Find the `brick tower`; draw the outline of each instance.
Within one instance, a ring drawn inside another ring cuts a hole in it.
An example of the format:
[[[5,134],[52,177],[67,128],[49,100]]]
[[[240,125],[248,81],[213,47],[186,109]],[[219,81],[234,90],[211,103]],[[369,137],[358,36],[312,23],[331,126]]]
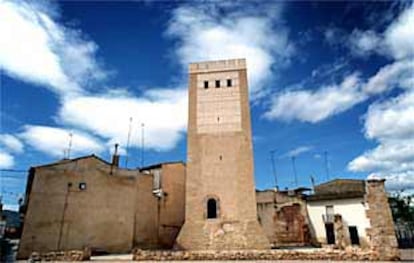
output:
[[[217,250],[238,249],[265,249],[271,247],[258,222],[257,217],[253,171],[252,139],[246,65],[245,59],[230,60],[195,63],[189,65],[189,109],[186,187],[186,201],[185,222],[176,241],[177,247],[188,250],[198,250],[213,249]]]

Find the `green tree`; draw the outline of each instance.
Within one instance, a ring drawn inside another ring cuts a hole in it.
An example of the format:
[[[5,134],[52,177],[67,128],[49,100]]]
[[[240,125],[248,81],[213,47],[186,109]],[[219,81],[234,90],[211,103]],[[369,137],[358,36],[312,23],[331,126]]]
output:
[[[401,191],[394,194],[389,197],[389,202],[392,212],[394,220],[395,223],[402,224],[407,224],[411,227],[409,228],[414,228],[414,194],[410,195],[403,195],[403,191]]]

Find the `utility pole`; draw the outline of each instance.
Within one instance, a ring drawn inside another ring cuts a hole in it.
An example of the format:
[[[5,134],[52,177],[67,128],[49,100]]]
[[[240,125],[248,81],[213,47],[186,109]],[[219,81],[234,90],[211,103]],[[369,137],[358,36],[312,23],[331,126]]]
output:
[[[274,177],[275,188],[277,191],[278,187],[278,183],[276,170],[274,157],[275,151],[276,150],[271,150],[270,153],[272,168],[273,175]]]

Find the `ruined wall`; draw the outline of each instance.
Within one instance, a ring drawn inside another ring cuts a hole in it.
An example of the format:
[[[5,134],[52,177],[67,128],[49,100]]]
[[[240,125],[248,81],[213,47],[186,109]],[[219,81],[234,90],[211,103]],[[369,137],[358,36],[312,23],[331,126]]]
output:
[[[389,206],[388,199],[384,187],[384,180],[368,180],[366,186],[366,193],[365,200],[368,204],[368,208],[366,214],[370,221],[371,227],[367,229],[367,235],[369,236],[371,247],[378,255],[381,260],[392,260],[398,258],[399,256],[398,244],[396,239],[393,220],[391,210]]]
[[[36,168],[28,204],[18,256],[20,258],[27,258],[32,251],[42,252],[81,249],[86,246],[101,249],[110,252],[125,252],[130,250],[132,246],[135,204],[134,200],[136,185],[136,171],[115,170],[111,176],[109,165],[93,157],[89,157],[74,161]]]
[[[289,196],[287,192],[261,191],[256,193],[258,215],[259,221],[266,235],[273,247],[290,246],[301,246],[310,244],[311,240],[311,236],[305,202],[300,195],[296,195],[296,194]]]

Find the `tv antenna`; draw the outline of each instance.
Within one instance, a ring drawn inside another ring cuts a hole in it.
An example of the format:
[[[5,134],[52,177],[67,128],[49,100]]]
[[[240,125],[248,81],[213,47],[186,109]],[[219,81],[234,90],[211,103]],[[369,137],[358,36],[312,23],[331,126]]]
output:
[[[330,177],[329,175],[329,171],[328,156],[328,151],[324,151],[324,160],[326,175],[327,180],[328,182]]]
[[[72,143],[73,135],[71,131],[69,134],[69,142],[67,154],[67,158],[70,159],[71,150],[72,146]]]
[[[130,141],[132,126],[132,122],[133,118],[131,116],[129,119],[129,126],[127,138],[126,153],[125,162],[125,166],[127,169],[128,161],[128,154]]]
[[[145,143],[144,136],[144,132],[145,124],[143,123],[141,123],[141,168],[145,167],[144,166],[144,147]]]
[[[294,177],[296,188],[298,185],[298,181],[296,167],[296,156],[292,156],[291,158],[292,162],[292,166]]]
[[[277,174],[276,170],[275,163],[274,155],[276,150],[271,150],[270,153],[272,169],[273,175],[274,177],[275,189],[278,189],[278,185]]]

